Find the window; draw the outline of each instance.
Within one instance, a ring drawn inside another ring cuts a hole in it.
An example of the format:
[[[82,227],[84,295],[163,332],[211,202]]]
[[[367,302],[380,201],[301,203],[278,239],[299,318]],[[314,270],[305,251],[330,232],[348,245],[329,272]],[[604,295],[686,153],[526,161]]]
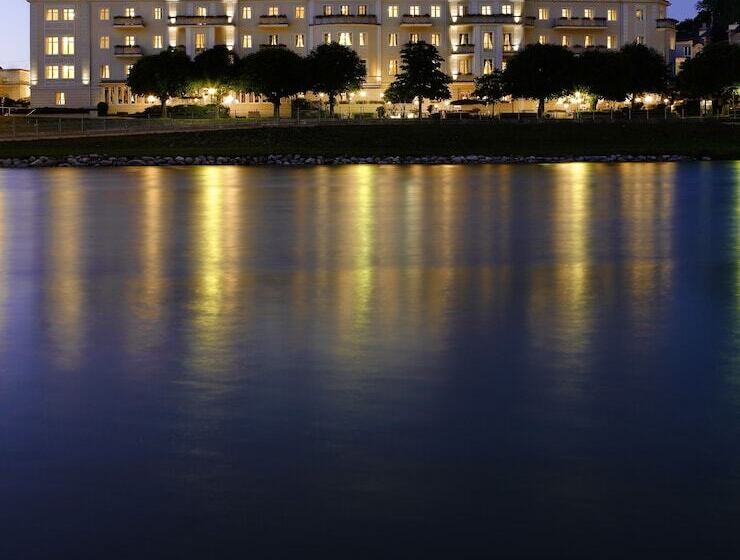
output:
[[[132,18],[135,17],[135,9],[131,7],[124,9],[124,16],[128,18]]]
[[[162,35],[155,35],[153,38],[152,45],[154,49],[162,49],[163,47],[163,39]]]
[[[100,66],[100,78],[103,79],[110,79],[110,66],[106,64],[104,64]]]
[[[63,11],[63,20],[66,21],[74,21],[75,19],[75,9],[73,8],[64,8]]]
[[[276,34],[272,34],[270,35],[269,36],[269,45],[272,46],[277,46],[280,44],[279,40],[279,36]]]
[[[323,10],[323,15],[326,16],[331,16],[332,14],[332,7],[329,5],[324,5]]]
[[[295,18],[298,19],[305,19],[305,7],[301,6],[297,6],[296,8],[295,6]]]
[[[483,74],[491,74],[493,71],[493,60],[491,59],[484,59],[483,64]]]
[[[275,6],[272,6],[268,7],[268,16],[278,16],[280,15],[280,11],[279,7]]]
[[[359,46],[363,47],[367,45],[367,34],[368,33],[362,32],[358,34],[358,40]]]
[[[350,15],[350,10],[348,5],[342,5],[340,8],[340,14],[345,16]]]
[[[59,19],[59,10],[57,9],[47,9],[46,12],[46,21],[58,21]]]
[[[327,33],[329,32],[323,34],[323,40],[324,44],[330,44],[331,42],[331,33]]]
[[[459,74],[467,75],[471,73],[471,66],[470,59],[466,58],[462,58],[458,63],[458,70]]]
[[[503,60],[501,64],[501,70],[504,71],[506,70],[507,66],[507,61]]]
[[[562,8],[561,11],[561,17],[563,18],[570,19],[571,15],[571,10],[568,8]]]
[[[62,39],[62,55],[75,55],[75,38],[72,36],[63,36]]]
[[[298,48],[304,48],[305,46],[305,36],[302,34],[297,34],[295,37],[295,47]]]
[[[431,17],[436,18],[440,18],[441,16],[441,7],[438,5],[435,5],[431,6]]]
[[[431,36],[431,44],[436,47],[440,47],[440,34],[438,33],[432,33]]]
[[[99,19],[102,21],[108,21],[110,18],[110,12],[108,8],[101,8],[99,11]]]
[[[635,16],[638,21],[643,21],[644,19],[644,13],[643,9],[639,8],[635,10]]]
[[[513,14],[512,9],[512,5],[510,4],[504,4],[501,6],[502,14],[509,15]]]
[[[561,41],[561,45],[565,47],[568,47],[569,45],[569,41],[567,36],[565,35],[563,35]]]
[[[409,15],[414,16],[419,16],[420,14],[420,6],[416,5],[414,5],[409,7]]]
[[[398,61],[395,59],[390,59],[388,65],[388,72],[389,76],[395,76],[398,72]]]
[[[100,49],[101,49],[105,50],[110,48],[110,40],[109,36],[102,36],[101,35],[99,45],[100,43]]]
[[[153,19],[156,20],[161,20],[163,17],[163,11],[161,7],[155,7],[153,11]]]
[[[539,8],[538,11],[538,19],[541,20],[549,20],[549,9],[547,8]]]
[[[55,95],[55,104],[59,106],[62,106],[66,104],[66,97],[64,92],[56,92]]]
[[[391,18],[397,18],[398,16],[398,8],[397,4],[392,6],[388,6],[388,17]]]
[[[242,47],[246,49],[251,49],[252,47],[252,36],[250,35],[243,35],[242,38]]]
[[[645,40],[644,36],[638,35],[635,40],[635,43],[640,45],[645,44]]]
[[[128,64],[124,66],[125,77],[126,76],[127,78],[130,74],[132,69],[133,69],[133,65],[132,64]]]
[[[69,80],[73,80],[75,77],[75,69],[74,65],[63,65],[62,68],[62,73],[61,75],[62,79]]]
[[[461,17],[465,16],[466,10],[464,5],[460,4],[461,5],[458,5],[456,10],[455,12],[457,17]]]
[[[512,34],[509,32],[503,34],[503,40],[504,50],[508,50],[508,51],[512,50],[511,47],[512,46],[511,39]]]
[[[351,46],[352,44],[352,34],[349,32],[340,32],[339,35],[339,44],[345,46]]]
[[[584,16],[582,16],[586,19],[593,19],[594,15],[594,10],[590,8],[586,8],[585,10],[584,8]]]
[[[461,45],[468,45],[469,43],[469,34],[467,33],[460,33],[458,37],[458,44]]]
[[[45,76],[47,80],[54,80],[59,79],[59,66],[53,65],[47,65],[45,68]]]
[[[59,55],[59,37],[46,37],[46,55]]]
[[[135,46],[136,44],[136,40],[135,36],[125,36],[124,41],[125,46]]]
[[[615,9],[608,9],[607,13],[607,17],[608,21],[617,21],[617,10]]]
[[[615,48],[615,43],[616,45],[615,39],[613,36],[609,35],[608,37],[607,35],[607,48],[611,49]]]
[[[397,47],[398,45],[398,34],[396,33],[390,33],[389,36],[388,46],[393,47]]]
[[[199,17],[206,17],[208,12],[207,11],[207,7],[205,6],[196,6],[195,11],[195,15]]]
[[[584,40],[584,45],[585,47],[589,47],[593,45],[593,41],[591,35],[585,35]]]
[[[196,50],[205,50],[206,48],[206,37],[205,33],[200,32],[195,34],[195,46]]]
[[[252,8],[250,7],[243,7],[242,10],[242,19],[251,19],[252,17]]]
[[[418,43],[419,41],[419,34],[417,33],[411,33],[409,36],[409,43],[414,44]]]
[[[484,32],[483,35],[483,49],[486,50],[491,50],[494,48],[493,33],[494,32]]]
[[[538,39],[538,43],[543,45],[546,44],[547,44],[547,37],[544,35],[540,35]]]
[[[365,5],[359,5],[358,8],[358,15],[363,16],[367,15],[367,6]]]

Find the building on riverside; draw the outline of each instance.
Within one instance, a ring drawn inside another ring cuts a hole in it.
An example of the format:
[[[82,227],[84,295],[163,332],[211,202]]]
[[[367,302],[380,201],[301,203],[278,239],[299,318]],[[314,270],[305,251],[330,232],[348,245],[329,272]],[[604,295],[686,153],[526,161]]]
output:
[[[409,41],[425,41],[437,46],[445,60],[444,70],[452,76],[452,99],[463,99],[472,91],[474,77],[506,66],[507,60],[527,44],[539,42],[563,45],[577,53],[590,48],[616,49],[631,42],[642,42],[663,54],[668,62],[675,47],[675,20],[667,18],[667,0],[383,0],[81,0],[29,0],[31,12],[31,70],[32,106],[94,107],[100,101],[108,102],[112,113],[134,113],[157,101],[132,95],[126,86],[127,72],[138,58],[171,47],[182,48],[191,56],[216,45],[226,45],[242,56],[268,45],[284,45],[303,55],[322,42],[334,41],[353,47],[368,67],[365,88],[354,97],[356,103],[380,103],[383,93],[400,68],[400,48]],[[258,111],[270,113],[270,106],[246,94],[234,97],[232,113],[243,116]]]
[[[30,74],[28,69],[6,69],[0,68],[0,98],[7,98],[16,101],[30,99]]]

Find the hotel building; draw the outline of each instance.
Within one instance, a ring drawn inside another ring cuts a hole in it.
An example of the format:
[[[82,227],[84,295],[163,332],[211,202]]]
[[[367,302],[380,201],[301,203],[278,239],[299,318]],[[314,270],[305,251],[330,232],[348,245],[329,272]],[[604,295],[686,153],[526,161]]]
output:
[[[359,94],[365,103],[378,103],[400,67],[400,49],[409,41],[424,41],[436,45],[445,61],[443,70],[453,77],[451,89],[454,100],[472,92],[474,77],[506,66],[507,60],[527,44],[539,42],[563,45],[577,53],[590,48],[616,49],[631,42],[642,42],[663,54],[668,62],[675,45],[675,20],[667,18],[667,0],[620,1],[616,0],[277,0],[29,0],[31,12],[31,74],[32,106],[94,107],[100,101],[108,102],[112,113],[130,113],[142,110],[150,100],[131,95],[125,84],[127,72],[138,58],[172,47],[182,48],[192,57],[214,45],[226,45],[242,56],[268,45],[284,45],[304,56],[319,43],[334,41],[353,47],[367,66],[366,86]],[[251,96],[238,95],[233,110],[238,115],[258,110],[270,113],[269,105],[257,103]]]

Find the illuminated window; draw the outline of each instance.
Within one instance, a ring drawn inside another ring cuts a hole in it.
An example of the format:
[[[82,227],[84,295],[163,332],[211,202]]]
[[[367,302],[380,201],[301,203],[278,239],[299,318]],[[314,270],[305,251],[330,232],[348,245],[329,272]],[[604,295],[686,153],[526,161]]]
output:
[[[302,34],[297,34],[295,37],[295,47],[298,48],[304,48],[305,46],[305,36]]]
[[[155,7],[153,11],[153,19],[156,20],[161,20],[163,17],[163,11],[161,7]]]
[[[46,55],[59,55],[59,37],[46,37]]]
[[[62,106],[66,104],[66,97],[64,92],[56,92],[55,95],[55,104],[59,106]]]
[[[208,12],[207,11],[207,7],[205,6],[196,6],[195,11],[195,15],[199,17],[206,17]]]
[[[396,33],[390,33],[389,35],[389,39],[388,44],[390,47],[394,47],[398,46],[398,34]]]
[[[250,35],[243,35],[242,40],[242,47],[246,49],[251,49],[252,47],[252,36]]]
[[[458,36],[458,44],[461,45],[468,45],[469,43],[469,34],[467,33],[460,33]]]
[[[462,58],[458,63],[458,70],[459,74],[467,75],[471,73],[471,64],[470,59],[466,58]]]
[[[388,72],[389,76],[395,76],[398,72],[398,61],[395,59],[390,59],[388,65]]]
[[[73,8],[64,8],[63,11],[63,20],[68,21],[74,21],[75,19],[75,9]]]
[[[418,43],[419,41],[419,34],[417,33],[411,33],[409,36],[409,43],[414,44]]]
[[[242,19],[251,19],[252,17],[252,8],[250,7],[243,7],[242,10]]]
[[[586,19],[593,19],[594,15],[594,10],[590,8],[586,8],[585,10],[584,8],[584,16],[582,16]]]
[[[420,14],[420,6],[416,5],[414,5],[409,7],[409,15],[414,16],[419,16]]]
[[[538,39],[538,43],[543,45],[546,44],[547,44],[547,37],[544,35],[540,35]]]
[[[340,32],[339,35],[339,44],[342,45],[347,46],[351,46],[352,44],[352,34],[348,32]]]
[[[271,6],[269,7],[268,8],[268,16],[279,16],[280,12],[279,7],[275,6]]]
[[[501,6],[502,14],[509,15],[513,14],[512,9],[512,5],[510,4],[505,4]]]
[[[607,48],[611,49],[615,48],[616,42],[614,37],[610,35],[608,36],[607,37]]]
[[[502,61],[501,68],[502,71],[505,71],[507,67],[507,61]]]
[[[388,17],[391,18],[397,18],[398,16],[398,6],[396,5],[391,5],[393,6],[388,6]]]
[[[162,49],[163,47],[163,39],[162,35],[154,35],[152,45],[154,49]]]
[[[205,50],[206,48],[206,37],[205,33],[196,33],[195,38],[195,46],[196,50]]]
[[[539,8],[538,11],[538,19],[541,20],[549,20],[549,9],[547,8]]]
[[[561,11],[561,17],[569,19],[571,16],[571,10],[568,8],[562,8]]]
[[[128,18],[132,18],[135,17],[135,8],[130,7],[124,9],[124,16]]]
[[[330,44],[331,42],[331,33],[327,33],[329,32],[323,34],[323,40],[324,44]]]
[[[62,39],[62,55],[75,55],[75,38],[72,36],[63,36]]]
[[[483,35],[483,49],[486,50],[492,50],[494,47],[493,32],[484,32]]]
[[[368,33],[362,32],[358,34],[358,40],[359,46],[363,47],[367,45],[367,34]]]
[[[130,74],[133,68],[133,66],[132,64],[128,64],[124,66],[125,77],[126,76],[127,78]]]
[[[109,49],[110,47],[110,38],[107,36],[101,36],[100,39],[100,49]]]
[[[615,9],[608,9],[607,13],[607,17],[608,21],[617,21],[617,10]]]
[[[436,18],[440,18],[441,16],[441,7],[438,5],[435,5],[431,6],[431,17]]]
[[[46,12],[46,21],[58,21],[59,19],[59,10],[57,9],[47,9]]]
[[[642,45],[645,44],[645,40],[644,36],[638,35],[635,40],[635,43],[638,44]]]
[[[323,10],[323,15],[326,16],[331,16],[332,14],[332,6],[328,5],[324,5]]]
[[[73,80],[75,77],[75,69],[74,65],[63,65],[62,67],[62,71],[61,75],[62,79],[69,80]]]
[[[271,34],[270,36],[269,34],[269,45],[272,46],[277,46],[280,44],[279,39],[279,35],[275,34]]]
[[[563,35],[561,41],[561,45],[564,47],[568,47],[569,45],[569,41],[567,36],[565,35]]]
[[[461,17],[465,16],[466,12],[466,9],[464,5],[460,4],[461,5],[458,5],[455,11],[457,17]]]
[[[436,47],[439,47],[441,42],[439,33],[432,33],[431,36],[431,44]]]
[[[108,21],[110,18],[110,12],[108,8],[101,8],[99,11],[99,19],[102,21]]]
[[[125,46],[135,46],[136,44],[136,40],[135,36],[125,36],[124,41]]]
[[[643,21],[644,19],[644,13],[643,9],[639,8],[635,10],[635,16],[638,21]]]
[[[47,80],[54,80],[59,79],[59,66],[53,65],[47,65],[45,68],[45,76]]]
[[[483,73],[486,74],[491,74],[493,71],[493,60],[491,59],[484,59],[483,66]]]
[[[593,45],[592,37],[589,35],[585,35],[584,40],[584,45],[585,47],[589,47]]]
[[[295,6],[295,18],[298,19],[305,19],[305,7],[301,6],[297,6],[296,8]]]
[[[342,5],[340,8],[340,14],[345,16],[350,15],[350,9],[348,5]]]
[[[359,5],[358,8],[358,15],[363,16],[367,15],[367,5]]]
[[[489,5],[483,5],[485,6],[481,6],[481,14],[485,16],[489,16],[492,15],[492,7]]]
[[[106,64],[104,64],[100,66],[100,78],[103,79],[110,79],[110,66]]]

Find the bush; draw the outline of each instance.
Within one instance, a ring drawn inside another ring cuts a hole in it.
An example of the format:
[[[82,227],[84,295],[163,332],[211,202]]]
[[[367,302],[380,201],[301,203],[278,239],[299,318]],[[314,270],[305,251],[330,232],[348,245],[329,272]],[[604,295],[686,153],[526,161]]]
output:
[[[168,107],[167,114],[169,118],[178,119],[211,119],[215,117],[216,113],[216,104],[210,104],[208,105],[177,105]],[[157,118],[161,117],[161,105],[149,106],[143,113],[137,115],[146,117]],[[219,117],[228,117],[230,113],[228,108],[223,106],[218,106],[218,113]]]
[[[97,105],[97,112],[99,117],[103,117],[107,116],[109,111],[109,107],[108,103],[104,102],[99,102]]]

